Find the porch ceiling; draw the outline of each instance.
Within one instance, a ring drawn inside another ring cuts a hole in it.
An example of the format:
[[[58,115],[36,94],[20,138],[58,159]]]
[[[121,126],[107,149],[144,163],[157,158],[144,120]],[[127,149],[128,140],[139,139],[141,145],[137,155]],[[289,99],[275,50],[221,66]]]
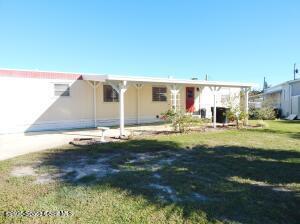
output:
[[[228,87],[247,88],[252,87],[257,85],[253,83],[248,83],[228,82],[216,81],[194,80],[183,79],[165,78],[153,77],[131,76],[125,76],[103,75],[83,75],[83,80],[96,81],[102,82],[109,81],[115,81],[119,82],[122,81],[126,81],[130,83],[153,83],[158,84],[156,83],[167,84],[184,84],[202,86],[209,86]]]

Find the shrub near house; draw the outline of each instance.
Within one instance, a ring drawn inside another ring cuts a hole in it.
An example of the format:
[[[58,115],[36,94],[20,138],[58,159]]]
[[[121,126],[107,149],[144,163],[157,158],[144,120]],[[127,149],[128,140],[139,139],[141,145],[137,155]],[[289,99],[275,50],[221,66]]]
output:
[[[224,102],[228,109],[227,111],[226,109],[225,115],[229,121],[230,122],[235,122],[236,124],[236,128],[239,129],[241,124],[245,123],[246,119],[248,118],[248,114],[243,110],[238,102],[239,102],[239,97],[240,99],[241,95],[233,95],[235,96],[231,96],[225,99],[225,102]]]
[[[237,107],[233,108],[228,108],[230,109],[225,112],[226,116],[230,122],[235,122],[236,124],[237,129],[241,128],[240,127],[240,123],[241,125],[245,120],[247,118],[247,114],[239,108]]]
[[[249,118],[252,119],[257,120],[255,119],[264,120],[274,120],[276,118],[276,114],[273,105],[272,107],[272,103],[268,101],[264,101],[262,104],[261,108],[250,108],[249,113]]]
[[[274,109],[269,107],[263,107],[261,108],[250,108],[249,113],[249,118],[255,120],[274,120],[276,118]]]
[[[192,115],[183,113],[181,112],[176,112],[175,110],[171,109],[170,109],[165,112],[161,114],[161,119],[166,120],[164,121],[170,122],[172,126],[174,131],[179,131],[180,133],[184,133],[190,131],[192,127],[198,126],[204,123],[204,120],[198,118],[194,118]]]

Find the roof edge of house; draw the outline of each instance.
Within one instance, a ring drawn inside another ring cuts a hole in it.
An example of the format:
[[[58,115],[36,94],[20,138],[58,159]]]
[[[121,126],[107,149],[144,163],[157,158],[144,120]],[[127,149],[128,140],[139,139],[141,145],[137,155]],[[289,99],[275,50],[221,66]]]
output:
[[[0,76],[17,77],[22,78],[34,78],[57,79],[77,79],[95,81],[119,81],[138,82],[159,83],[182,84],[189,84],[202,85],[213,86],[236,87],[254,87],[258,85],[254,83],[229,82],[221,81],[215,81],[197,80],[187,79],[169,78],[161,77],[139,76],[130,76],[114,75],[91,73],[64,72],[58,71],[46,71],[38,70],[22,69],[18,69],[0,68]]]

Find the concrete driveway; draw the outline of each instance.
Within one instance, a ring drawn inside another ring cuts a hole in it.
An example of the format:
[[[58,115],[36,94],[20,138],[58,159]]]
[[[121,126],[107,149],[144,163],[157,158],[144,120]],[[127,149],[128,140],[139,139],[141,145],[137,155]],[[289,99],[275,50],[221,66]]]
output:
[[[5,160],[17,156],[25,154],[44,150],[61,146],[67,144],[75,138],[100,138],[100,131],[95,129],[79,129],[81,130],[65,131],[37,132],[27,133],[0,135],[0,160]],[[140,135],[146,132],[149,132],[163,130],[170,130],[170,126],[162,124],[152,125],[130,126],[126,128],[125,133],[127,135],[133,134],[136,135]],[[111,128],[106,134],[106,136],[111,137],[115,137],[119,135],[119,128]]]
[[[34,152],[56,147],[67,144],[75,137],[79,137],[77,133],[75,132],[35,132],[37,133],[15,134],[0,135],[0,160],[3,160],[28,153]],[[98,133],[94,132],[95,136]]]

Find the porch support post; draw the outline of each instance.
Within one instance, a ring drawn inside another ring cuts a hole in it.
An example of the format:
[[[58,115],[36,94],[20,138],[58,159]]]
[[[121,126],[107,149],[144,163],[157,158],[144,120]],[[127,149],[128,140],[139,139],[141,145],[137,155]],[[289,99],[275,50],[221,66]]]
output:
[[[120,136],[124,136],[124,94],[126,90],[125,88],[120,87],[119,97],[120,99],[119,105],[120,121]]]
[[[137,124],[140,124],[140,90],[141,90],[143,85],[141,84],[137,84],[135,85],[137,89],[137,109],[136,107],[137,111]]]
[[[249,94],[250,88],[244,88],[244,102],[245,100],[244,105],[244,112],[246,113],[245,124],[246,125],[248,125],[248,120],[249,106],[248,107],[249,103]]]
[[[124,95],[127,89],[127,81],[123,81],[118,85],[119,93],[119,106],[120,122],[120,137],[124,136],[125,135],[124,122]]]
[[[127,82],[128,81],[122,81],[117,84],[112,82],[108,82],[112,87],[119,95],[119,112],[120,120],[119,118],[120,133],[120,137],[121,137],[125,135],[124,122],[125,121],[124,116],[124,95],[128,87]]]
[[[217,87],[215,86],[213,87],[209,87],[210,89],[213,93],[213,101],[214,101],[213,106],[214,110],[213,108],[213,128],[216,128],[216,96],[217,92],[221,89],[221,87]]]
[[[213,101],[214,99],[214,103],[213,118],[213,128],[216,128],[216,94],[214,90],[213,99],[214,97]]]
[[[198,97],[198,102],[197,102],[199,109],[198,107],[200,118],[201,116],[201,97],[203,89],[203,87],[201,86],[197,87],[199,88]]]
[[[86,82],[93,88],[93,114],[94,126],[96,129],[97,125],[97,96],[96,94],[97,88],[99,84],[100,83],[98,83],[95,81],[91,82],[91,81]]]
[[[97,117],[96,119],[97,115],[96,100],[96,83],[94,80],[93,85],[93,99],[94,113],[94,126],[96,129],[97,125]]]
[[[177,96],[180,90],[180,89],[175,83],[173,86],[172,84],[170,88],[172,100],[173,102],[172,107],[176,113],[177,109]]]

